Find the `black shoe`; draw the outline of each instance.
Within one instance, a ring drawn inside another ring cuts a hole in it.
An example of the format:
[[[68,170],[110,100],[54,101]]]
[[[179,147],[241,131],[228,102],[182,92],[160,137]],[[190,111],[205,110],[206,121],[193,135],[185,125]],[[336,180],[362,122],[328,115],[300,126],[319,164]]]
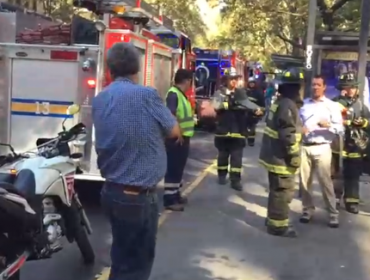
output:
[[[256,143],[248,143],[248,146],[253,147],[255,144]]]
[[[353,214],[358,214],[359,212],[359,206],[358,204],[350,203],[346,203],[345,206],[346,211]]]
[[[231,188],[237,191],[242,191],[243,189],[243,187],[240,181],[231,181]]]
[[[300,218],[299,220],[301,223],[305,223],[306,224],[310,222],[311,220],[311,214],[307,212],[303,212],[303,213]]]
[[[226,177],[220,177],[222,176],[218,177],[218,184],[222,185],[226,185],[228,181]]]
[[[184,204],[177,203],[175,204],[165,206],[165,209],[171,211],[181,212],[184,211],[185,207],[184,209]]]
[[[298,237],[298,234],[296,230],[291,226],[286,227],[282,228],[278,228],[269,226],[267,226],[267,233],[271,235],[283,237],[294,238]]]
[[[185,205],[188,204],[188,198],[181,195],[181,192],[179,195],[178,202],[179,200],[179,204]]]

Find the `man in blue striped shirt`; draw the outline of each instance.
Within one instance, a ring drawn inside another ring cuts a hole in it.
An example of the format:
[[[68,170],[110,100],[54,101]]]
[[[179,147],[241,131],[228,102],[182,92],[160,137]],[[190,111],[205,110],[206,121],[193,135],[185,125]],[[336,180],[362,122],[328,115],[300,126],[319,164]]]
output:
[[[93,121],[95,129],[96,149],[98,157],[98,166],[106,182],[102,190],[102,206],[110,221],[112,230],[111,269],[109,280],[145,280],[149,278],[154,258],[156,237],[158,222],[158,209],[156,193],[156,185],[164,177],[166,170],[166,152],[164,142],[165,137],[176,138],[181,137],[180,128],[170,111],[164,104],[158,93],[155,89],[138,85],[140,66],[140,57],[135,47],[128,43],[117,43],[107,52],[107,65],[114,81],[93,99],[92,109]]]

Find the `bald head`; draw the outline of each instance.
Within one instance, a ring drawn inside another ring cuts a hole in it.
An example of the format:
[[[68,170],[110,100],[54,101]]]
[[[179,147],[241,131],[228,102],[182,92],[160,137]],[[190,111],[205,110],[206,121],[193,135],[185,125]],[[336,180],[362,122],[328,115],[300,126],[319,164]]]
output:
[[[140,71],[140,59],[139,52],[133,44],[129,43],[119,42],[121,43],[116,43],[108,50],[106,62],[107,62],[107,66],[111,74],[113,79],[121,77],[126,77],[131,78],[137,75]]]

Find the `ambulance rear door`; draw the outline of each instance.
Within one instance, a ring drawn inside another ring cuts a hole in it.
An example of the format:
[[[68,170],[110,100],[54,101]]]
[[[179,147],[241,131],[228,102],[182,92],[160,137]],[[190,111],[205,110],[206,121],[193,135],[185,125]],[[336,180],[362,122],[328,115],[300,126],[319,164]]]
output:
[[[78,121],[78,117],[67,116],[67,107],[74,103],[81,103],[79,76],[80,60],[84,49],[79,47],[12,44],[0,44],[1,59],[0,64],[0,76],[1,86],[0,97],[7,106],[2,110],[5,117],[1,121],[2,133],[2,142],[11,143],[17,151],[24,151],[35,148],[36,138],[55,138],[62,129],[62,121],[67,118],[65,125],[68,128]]]

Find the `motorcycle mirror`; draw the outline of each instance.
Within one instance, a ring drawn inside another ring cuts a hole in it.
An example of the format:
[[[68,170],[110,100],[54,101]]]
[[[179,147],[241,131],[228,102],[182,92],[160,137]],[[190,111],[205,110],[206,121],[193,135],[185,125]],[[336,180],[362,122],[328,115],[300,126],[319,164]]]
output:
[[[67,109],[67,114],[70,115],[74,115],[78,113],[79,113],[80,109],[80,106],[76,104],[74,104],[70,105]],[[68,118],[65,118],[62,123],[63,132],[64,131],[66,131],[66,129],[64,125],[67,119]]]
[[[80,109],[80,106],[76,104],[73,104],[69,106],[67,110],[67,114],[70,115],[74,115],[78,113],[79,113]]]

